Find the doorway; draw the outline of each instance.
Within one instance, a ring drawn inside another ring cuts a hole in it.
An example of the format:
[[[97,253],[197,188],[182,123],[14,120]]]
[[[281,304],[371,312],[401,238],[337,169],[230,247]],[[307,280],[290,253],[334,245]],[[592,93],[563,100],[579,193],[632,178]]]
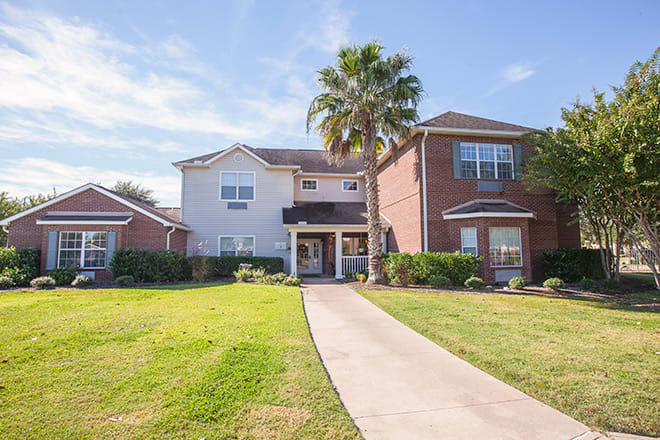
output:
[[[297,271],[301,274],[322,274],[322,240],[318,239],[311,239],[299,238],[297,245]]]

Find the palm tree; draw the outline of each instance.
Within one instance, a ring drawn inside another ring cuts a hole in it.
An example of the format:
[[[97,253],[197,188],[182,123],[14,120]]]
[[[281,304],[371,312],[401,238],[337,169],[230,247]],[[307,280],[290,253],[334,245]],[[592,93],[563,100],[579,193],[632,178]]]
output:
[[[388,144],[394,156],[398,152],[397,140],[409,137],[409,125],[418,120],[417,106],[421,101],[424,92],[420,80],[414,75],[403,75],[411,68],[413,59],[410,55],[403,51],[386,58],[382,56],[383,47],[380,42],[374,41],[360,47],[352,46],[341,49],[338,53],[336,65],[326,67],[318,71],[321,93],[312,100],[307,114],[307,133],[319,116],[320,121],[316,128],[324,139],[329,160],[339,164],[350,155],[361,155],[363,159],[367,206],[368,231],[369,283],[385,283],[382,258],[381,225],[379,210],[379,192],[377,180],[377,156]]]

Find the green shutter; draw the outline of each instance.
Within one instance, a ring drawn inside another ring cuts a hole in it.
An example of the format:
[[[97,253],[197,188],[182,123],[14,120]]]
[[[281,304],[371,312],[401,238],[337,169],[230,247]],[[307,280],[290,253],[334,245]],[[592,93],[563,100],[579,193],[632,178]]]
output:
[[[461,178],[461,165],[460,146],[460,142],[456,141],[452,141],[452,147],[453,169],[453,174],[454,178]]]
[[[515,179],[518,180],[522,180],[523,169],[523,165],[522,146],[519,144],[513,144],[514,167]]]
[[[55,268],[57,263],[58,241],[58,231],[49,231],[47,237],[46,262],[45,270],[51,270]]]
[[[107,232],[106,256],[105,267],[109,267],[112,257],[116,249],[116,240],[117,232]]]

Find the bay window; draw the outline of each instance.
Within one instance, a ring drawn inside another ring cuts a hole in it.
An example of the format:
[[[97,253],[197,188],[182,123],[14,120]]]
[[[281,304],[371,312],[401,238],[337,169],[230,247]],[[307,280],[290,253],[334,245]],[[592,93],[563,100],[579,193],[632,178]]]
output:
[[[513,169],[513,153],[511,145],[484,144],[470,143],[460,143],[461,173],[461,178],[496,179],[511,180],[514,178]]]
[[[489,253],[491,266],[518,266],[522,265],[521,252],[521,235],[520,228],[516,227],[493,227],[489,229]]]
[[[58,259],[58,267],[71,266],[76,266],[87,269],[104,268],[106,258],[107,232],[79,232],[65,231],[60,233],[60,239]]]

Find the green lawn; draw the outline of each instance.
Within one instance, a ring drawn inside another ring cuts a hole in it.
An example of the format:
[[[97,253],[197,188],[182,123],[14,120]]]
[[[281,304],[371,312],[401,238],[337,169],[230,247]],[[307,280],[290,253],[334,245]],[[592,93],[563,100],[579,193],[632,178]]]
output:
[[[517,295],[473,295],[365,290],[360,293],[399,320],[469,362],[519,389],[597,429],[660,436],[660,314],[623,307],[604,302]]]
[[[144,289],[16,292],[0,294],[0,439],[202,439],[356,439],[360,437],[332,388],[309,336],[298,288],[236,284]]]

